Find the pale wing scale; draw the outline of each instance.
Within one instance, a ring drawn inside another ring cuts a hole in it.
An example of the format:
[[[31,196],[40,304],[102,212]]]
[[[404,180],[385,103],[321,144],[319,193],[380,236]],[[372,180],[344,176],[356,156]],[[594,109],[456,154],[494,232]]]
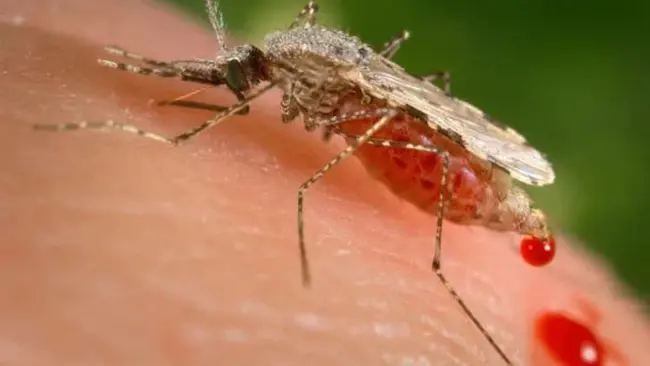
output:
[[[374,97],[385,100],[396,107],[408,106],[427,116],[427,122],[435,129],[451,137],[459,136],[464,147],[479,158],[489,161],[509,172],[512,177],[524,183],[536,186],[548,185],[554,182],[555,175],[551,165],[542,154],[526,143],[524,138],[514,130],[496,125],[491,121],[477,108],[465,102],[447,96],[442,90],[407,73],[402,68],[388,60],[378,56],[362,67],[342,71],[345,77],[355,81],[364,90]]]

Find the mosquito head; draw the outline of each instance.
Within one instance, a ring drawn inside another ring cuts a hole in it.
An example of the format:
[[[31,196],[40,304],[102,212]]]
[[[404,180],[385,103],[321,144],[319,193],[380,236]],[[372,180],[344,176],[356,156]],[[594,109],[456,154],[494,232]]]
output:
[[[217,57],[217,64],[222,75],[221,76],[229,88],[234,92],[244,93],[263,81],[268,81],[270,77],[268,67],[268,62],[263,52],[253,45],[245,44],[226,51],[225,53]]]

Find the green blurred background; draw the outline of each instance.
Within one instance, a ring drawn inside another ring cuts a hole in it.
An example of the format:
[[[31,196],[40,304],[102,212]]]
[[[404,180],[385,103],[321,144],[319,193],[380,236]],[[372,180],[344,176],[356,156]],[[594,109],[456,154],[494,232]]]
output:
[[[425,74],[441,70],[452,72],[452,93],[475,104],[497,119],[516,128],[536,147],[548,155],[556,170],[557,180],[553,186],[529,190],[541,208],[548,212],[554,227],[580,238],[612,264],[621,277],[647,299],[650,294],[650,246],[642,228],[650,228],[648,208],[650,204],[650,142],[650,70],[650,2],[573,1],[569,0],[490,1],[386,0],[320,0],[319,23],[340,28],[358,36],[371,45],[380,45],[407,28],[413,36],[397,54],[396,61],[414,74]],[[267,31],[286,28],[308,0],[222,0],[222,7],[230,33],[259,45]],[[202,0],[168,0],[207,24]]]

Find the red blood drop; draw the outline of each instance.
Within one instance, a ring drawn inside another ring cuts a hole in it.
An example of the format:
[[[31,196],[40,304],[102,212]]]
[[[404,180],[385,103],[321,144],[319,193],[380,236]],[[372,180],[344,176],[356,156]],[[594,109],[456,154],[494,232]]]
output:
[[[604,348],[596,335],[586,326],[562,314],[554,312],[546,312],[539,316],[536,322],[535,331],[537,340],[541,342],[553,359],[562,365],[573,366],[598,366],[603,364],[604,358]]]
[[[543,240],[539,238],[531,236],[526,236],[521,240],[520,247],[520,253],[524,260],[529,264],[536,267],[543,266],[551,262],[555,256],[556,248],[555,241],[553,237]]]

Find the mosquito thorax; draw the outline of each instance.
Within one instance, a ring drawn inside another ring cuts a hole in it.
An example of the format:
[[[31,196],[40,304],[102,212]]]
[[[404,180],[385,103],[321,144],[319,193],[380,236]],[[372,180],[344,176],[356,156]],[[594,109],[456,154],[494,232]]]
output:
[[[377,57],[371,47],[344,32],[315,25],[308,27],[300,27],[269,33],[264,39],[264,51],[272,70],[272,77],[285,92],[284,100],[286,113],[283,114],[283,120],[290,120],[296,115],[295,111],[301,111],[306,130],[311,131],[317,127],[317,121],[323,121],[335,116],[343,97],[359,89],[354,83],[340,76],[346,72],[351,71],[368,64],[372,57]]]
[[[309,60],[333,67],[356,67],[364,65],[375,54],[372,48],[355,37],[351,36],[344,32],[315,25],[311,27],[301,27],[283,31],[270,32],[264,39],[264,49],[269,59],[281,59],[297,61]]]

